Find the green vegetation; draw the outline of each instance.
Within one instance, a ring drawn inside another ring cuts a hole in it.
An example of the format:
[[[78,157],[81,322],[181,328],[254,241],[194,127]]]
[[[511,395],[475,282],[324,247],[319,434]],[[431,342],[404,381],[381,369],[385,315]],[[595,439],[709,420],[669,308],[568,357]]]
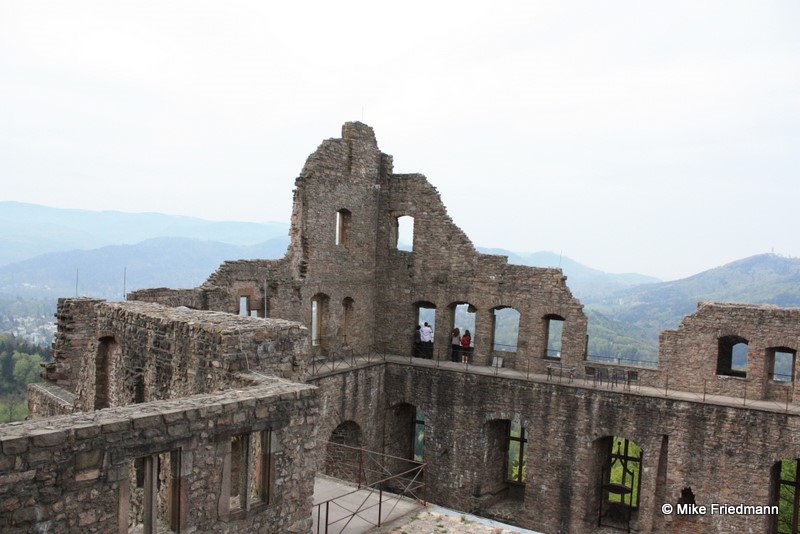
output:
[[[620,502],[638,508],[638,491],[642,452],[640,447],[633,442],[624,438],[614,437],[611,444],[611,467],[609,475],[609,483],[623,485],[630,489],[630,493],[622,495],[614,493],[608,493],[608,502]]]
[[[780,470],[780,478],[779,503],[778,501],[779,510],[777,522],[777,534],[792,534],[792,525],[795,494],[797,487],[798,460],[782,460]]]
[[[22,341],[9,334],[0,334],[0,424],[23,419],[27,416],[27,405],[25,399],[26,384],[37,382],[39,378],[40,363],[49,358],[49,351],[45,348]]]
[[[416,407],[414,426],[413,459],[421,463],[424,459],[424,446],[425,426],[426,416],[424,412]]]
[[[603,354],[610,349],[612,355],[656,354],[658,334],[663,330],[677,327],[684,316],[695,312],[698,301],[733,302],[755,304],[772,304],[784,307],[800,307],[800,259],[783,257],[773,254],[762,254],[740,260],[682,279],[668,282],[644,284],[620,290],[600,298],[588,298],[578,295],[584,303],[589,316],[590,354]],[[598,318],[602,318],[602,324],[596,324]]]
[[[527,479],[527,452],[524,447],[524,435],[520,422],[516,421],[512,421],[510,425],[510,435],[508,451],[508,471],[507,476],[509,480],[524,483]],[[523,447],[522,452],[522,458],[520,463],[520,447]]]

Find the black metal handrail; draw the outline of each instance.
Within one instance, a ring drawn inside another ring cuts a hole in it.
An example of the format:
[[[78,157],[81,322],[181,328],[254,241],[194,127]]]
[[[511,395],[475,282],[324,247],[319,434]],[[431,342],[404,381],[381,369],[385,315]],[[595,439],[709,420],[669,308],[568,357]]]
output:
[[[346,467],[355,467],[358,471],[358,487],[346,493],[313,505],[317,520],[316,532],[328,534],[331,526],[337,529],[339,534],[357,517],[375,527],[380,527],[384,517],[384,503],[395,502],[386,517],[389,517],[403,497],[410,498],[424,504],[421,494],[425,487],[422,477],[426,463],[332,442],[324,442],[327,460],[335,462],[337,468]],[[340,502],[343,498],[351,496],[360,492],[365,492],[360,504],[354,508],[349,508]],[[334,457],[331,453],[332,450],[358,455],[358,463],[343,462],[341,456]],[[392,473],[387,465],[387,459],[393,462],[401,462],[413,466],[398,473]],[[387,492],[384,488],[393,481],[400,482],[400,493]],[[330,512],[332,506],[345,512],[341,519],[331,520]],[[364,513],[377,507],[378,511],[377,521],[373,521],[364,516]],[[378,502],[369,505],[368,500],[378,492]],[[367,473],[377,473],[377,480],[370,482]],[[325,511],[323,521],[323,507]]]

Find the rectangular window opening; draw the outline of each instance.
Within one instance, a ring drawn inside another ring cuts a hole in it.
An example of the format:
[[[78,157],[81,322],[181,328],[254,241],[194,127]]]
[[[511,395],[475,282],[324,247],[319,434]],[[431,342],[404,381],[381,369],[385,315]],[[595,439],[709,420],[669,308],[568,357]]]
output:
[[[500,307],[492,310],[493,318],[493,332],[492,347],[493,351],[502,352],[509,352],[513,353],[517,352],[518,346],[520,314],[516,309],[509,307]]]
[[[527,470],[527,455],[526,446],[527,440],[525,430],[519,421],[511,421],[508,426],[509,430],[508,439],[507,476],[508,481],[520,484],[524,484],[526,480]]]
[[[180,474],[181,450],[175,450],[159,454],[129,460],[129,476],[130,492],[128,514],[128,532],[138,534],[154,534],[168,532],[178,532],[181,527],[180,494]]]
[[[550,358],[561,358],[562,348],[562,341],[564,320],[559,318],[551,318],[553,317],[547,319],[546,330],[547,328],[547,342],[545,355]]]
[[[239,308],[238,315],[246,317],[250,315],[250,309],[249,296],[244,295],[239,297]]]
[[[413,252],[414,244],[414,218],[410,216],[401,216],[396,219],[396,232],[394,245],[397,250]]]
[[[775,350],[773,353],[773,363],[770,378],[777,382],[792,382],[794,377],[795,353],[787,350]]]
[[[275,433],[271,430],[266,430],[233,437],[231,443],[230,502],[230,510],[250,510],[254,504],[270,504],[274,493],[275,467],[275,454],[278,448]]]
[[[413,441],[412,445],[413,455],[413,460],[420,462],[422,462],[424,458],[424,447],[425,421],[426,417],[423,411],[418,408],[415,408],[414,419],[412,423],[413,427]]]

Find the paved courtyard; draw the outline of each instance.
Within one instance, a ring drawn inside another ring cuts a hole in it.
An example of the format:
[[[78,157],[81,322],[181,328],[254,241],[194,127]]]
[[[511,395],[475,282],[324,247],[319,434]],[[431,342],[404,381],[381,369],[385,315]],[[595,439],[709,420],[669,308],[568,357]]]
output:
[[[370,530],[370,534],[540,534],[533,531],[504,524],[432,505],[430,505],[424,509],[411,513],[384,526]]]

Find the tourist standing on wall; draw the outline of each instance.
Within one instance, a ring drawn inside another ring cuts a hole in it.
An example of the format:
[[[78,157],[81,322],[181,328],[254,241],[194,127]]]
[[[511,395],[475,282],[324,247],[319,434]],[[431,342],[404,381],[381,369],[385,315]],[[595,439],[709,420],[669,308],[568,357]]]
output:
[[[413,357],[417,358],[422,357],[421,332],[421,326],[417,324],[414,336]]]
[[[467,328],[464,333],[460,340],[461,350],[461,354],[463,359],[463,363],[469,363],[469,358],[471,350],[471,337],[470,332]]]
[[[461,337],[459,328],[454,328],[451,334],[451,361],[456,362],[461,361]]]
[[[432,359],[433,355],[433,331],[428,322],[425,322],[423,326],[421,327],[420,332],[421,343],[423,348],[423,357],[425,358]]]

